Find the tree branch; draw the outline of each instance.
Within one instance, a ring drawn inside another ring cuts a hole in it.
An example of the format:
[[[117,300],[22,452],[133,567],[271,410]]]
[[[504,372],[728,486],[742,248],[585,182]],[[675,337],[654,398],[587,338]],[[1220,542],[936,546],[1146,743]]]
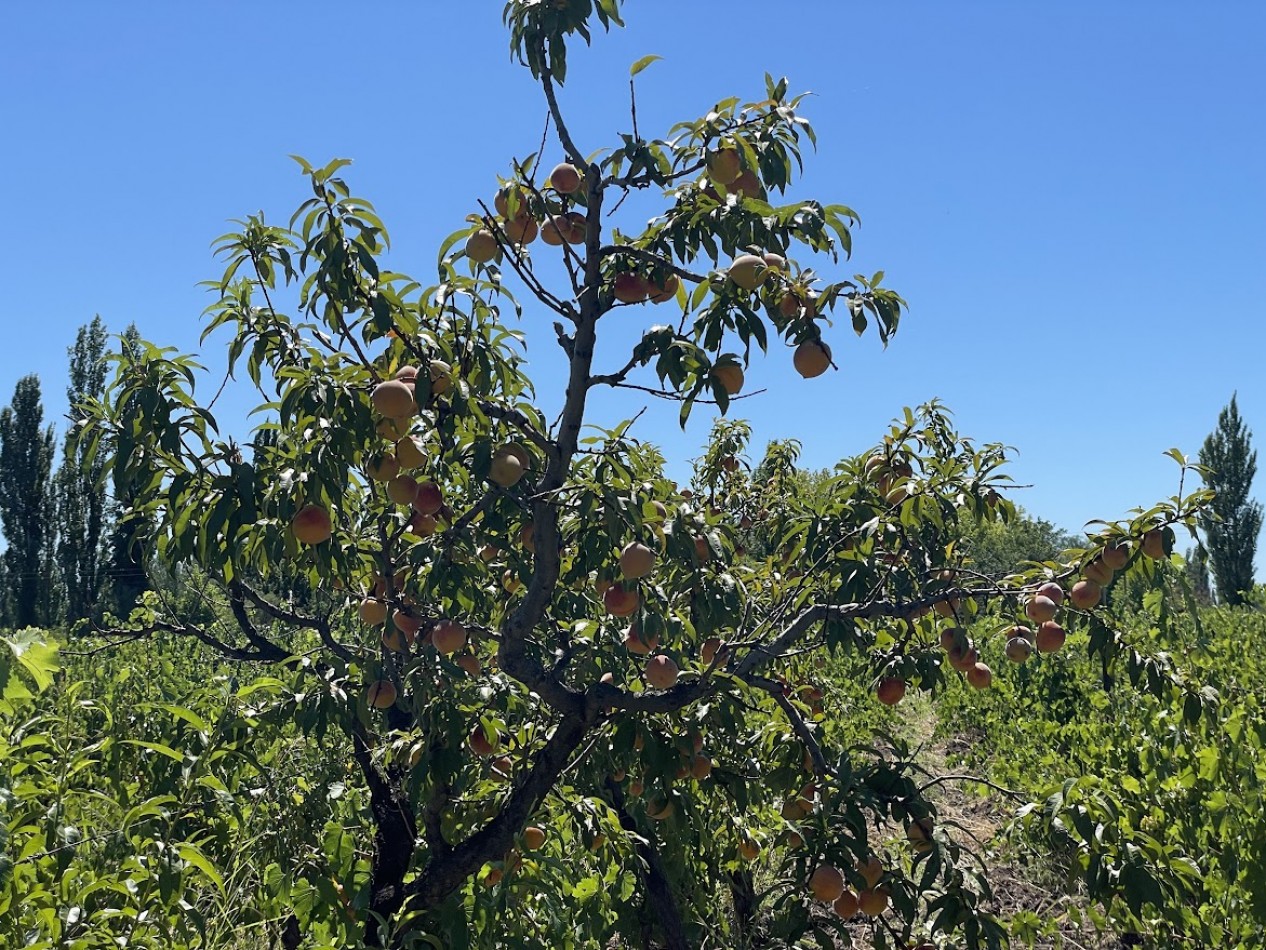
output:
[[[811,728],[785,694],[782,683],[762,677],[753,676],[749,680],[752,684],[768,693],[784,713],[797,736],[807,749],[814,764],[814,771],[820,776],[826,776],[833,773]]]
[[[708,276],[694,273],[676,265],[669,259],[664,258],[651,251],[631,245],[608,245],[602,247],[599,252],[603,258],[621,255],[633,257],[658,267],[664,267],[681,278],[694,283],[702,283],[709,280]]]
[[[542,67],[540,77],[543,90],[561,143],[568,157],[577,168],[587,168],[588,164],[584,155],[575,144],[564,121],[557,98],[551,75],[545,66],[546,60],[543,35],[538,41],[537,48]]]
[[[236,590],[259,609],[273,618],[297,627],[316,631],[324,645],[343,660],[349,662],[356,660],[356,654],[334,638],[328,621],[322,618],[310,617],[284,608],[269,601],[239,578],[230,583],[230,591]]]

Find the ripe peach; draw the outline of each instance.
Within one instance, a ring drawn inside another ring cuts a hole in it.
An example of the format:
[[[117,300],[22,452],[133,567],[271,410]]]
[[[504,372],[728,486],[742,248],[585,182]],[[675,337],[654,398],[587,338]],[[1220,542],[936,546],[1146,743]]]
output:
[[[752,254],[745,254],[735,258],[728,271],[729,280],[740,288],[749,292],[755,290],[764,283],[770,271],[763,258]]]
[[[386,490],[388,497],[394,502],[401,505],[411,505],[418,494],[418,483],[412,477],[405,475],[398,475],[387,482]]]
[[[833,909],[838,916],[845,920],[853,918],[858,913],[860,906],[858,895],[850,889],[845,889],[833,904]]]
[[[859,895],[859,907],[862,913],[872,917],[880,916],[886,911],[889,905],[889,895],[885,887],[862,891]]]
[[[839,898],[844,889],[845,883],[842,872],[836,866],[829,864],[822,864],[815,869],[808,880],[809,888],[815,899],[827,903],[832,903]]]
[[[1062,626],[1052,620],[1041,624],[1037,631],[1036,644],[1038,651],[1042,653],[1051,653],[1059,651],[1065,643],[1066,634]]]
[[[524,475],[524,468],[517,455],[507,452],[499,452],[493,456],[489,468],[488,479],[503,488],[509,488],[516,484]]]
[[[407,635],[399,630],[389,629],[385,629],[381,635],[381,641],[384,648],[392,652],[403,653],[413,643],[414,639],[411,635]]]
[[[884,872],[884,868],[878,857],[872,854],[865,863],[858,863],[857,870],[866,884],[868,889],[874,889],[881,879]]]
[[[407,419],[394,420],[396,419],[381,418],[376,424],[375,428],[378,435],[389,440],[393,443],[408,434],[411,422]]]
[[[1057,606],[1062,605],[1065,595],[1063,588],[1058,583],[1052,582],[1048,582],[1041,585],[1037,591],[1037,595],[1046,597],[1055,603]]]
[[[371,480],[382,482],[388,482],[400,473],[400,462],[396,455],[388,453],[383,455],[375,461],[371,461],[365,465],[365,472]]]
[[[1115,571],[1101,559],[1097,558],[1086,565],[1082,572],[1085,578],[1102,586],[1106,586],[1112,581]]]
[[[797,372],[804,378],[815,378],[823,374],[831,364],[831,351],[829,346],[821,340],[808,340],[798,345],[793,356],[793,364]]]
[[[544,845],[546,838],[544,831],[538,827],[534,826],[528,826],[523,833],[523,843],[526,850],[531,851],[539,850]]]
[[[708,755],[695,755],[691,764],[691,774],[694,779],[700,781],[710,776],[713,766],[712,760]]]
[[[667,656],[661,654],[653,657],[647,662],[645,673],[646,682],[652,687],[658,689],[669,689],[675,685],[679,674],[679,670],[675,662]]]
[[[640,595],[636,589],[627,590],[617,584],[609,587],[603,594],[604,605],[608,613],[619,617],[628,616],[636,612],[640,606]]]
[[[943,628],[939,635],[939,643],[942,649],[948,652],[952,649],[956,643],[967,642],[967,633],[963,628],[954,626]]]
[[[952,668],[959,671],[964,672],[976,663],[979,658],[977,651],[969,638],[966,638],[953,644],[947,652],[947,658]]]
[[[581,182],[581,176],[577,168],[569,163],[560,163],[551,172],[548,180],[549,184],[553,189],[561,194],[572,194],[579,189]]]
[[[452,367],[445,361],[434,359],[429,362],[428,371],[431,383],[431,394],[437,396],[442,395],[448,392],[451,386],[452,376]]]
[[[538,235],[539,227],[534,218],[526,214],[504,222],[503,229],[508,239],[513,243],[519,245],[526,245],[532,243]]]
[[[1019,664],[1028,660],[1033,651],[1033,642],[1024,637],[1016,637],[1008,640],[1005,647],[1005,655],[1009,661]]]
[[[388,607],[384,601],[376,598],[365,598],[359,606],[358,611],[361,621],[369,625],[376,625],[386,621],[388,614]]]
[[[626,546],[620,554],[619,563],[624,577],[628,579],[637,579],[645,576],[653,570],[656,558],[654,552],[646,545],[636,542],[632,542]]]
[[[650,287],[647,281],[642,275],[634,273],[623,273],[616,275],[613,285],[613,293],[617,301],[624,303],[641,303],[647,299],[651,291]]]
[[[570,232],[570,224],[564,215],[554,215],[546,218],[541,227],[540,235],[544,243],[551,246],[560,246],[566,242]]]
[[[583,244],[586,239],[588,223],[586,217],[578,211],[567,212],[566,219],[570,229],[563,235],[568,244],[576,245]]]
[[[742,174],[742,163],[738,151],[732,148],[724,148],[710,154],[707,159],[707,167],[708,173],[712,180],[722,185],[729,186]]]
[[[496,753],[499,743],[496,738],[489,739],[482,725],[477,723],[470,732],[468,738],[468,745],[475,754],[482,758],[490,757]]]
[[[397,698],[397,691],[393,681],[386,679],[380,679],[369,686],[366,696],[368,705],[372,708],[379,709],[385,709],[394,705]]]
[[[415,413],[416,405],[412,388],[404,382],[397,380],[388,380],[377,385],[371,393],[371,400],[376,410],[384,417],[397,420],[406,419]]]
[[[676,274],[670,274],[661,282],[648,281],[648,298],[651,303],[660,304],[675,299],[680,285],[680,280]]]
[[[458,656],[455,662],[461,668],[470,676],[479,676],[482,671],[482,667],[478,658],[473,653],[465,652]]]
[[[437,533],[439,526],[437,517],[414,511],[409,520],[409,527],[412,532],[420,537],[429,537]]]
[[[647,808],[647,814],[652,820],[661,821],[665,820],[672,816],[675,810],[675,803],[670,799],[666,799],[660,798],[648,803]]]
[[[522,189],[516,184],[507,184],[500,188],[494,198],[494,207],[497,213],[504,218],[510,217],[512,212],[516,215],[522,214],[526,206],[526,198]]]
[[[904,697],[907,687],[903,679],[893,677],[887,677],[880,682],[876,690],[876,695],[880,702],[888,706],[895,706]]]
[[[722,663],[729,651],[723,649],[723,642],[721,637],[713,636],[706,639],[701,646],[700,656],[704,665],[710,666],[720,652]]]
[[[301,508],[292,518],[291,529],[296,539],[302,544],[315,546],[329,539],[332,534],[332,522],[328,511],[322,505],[310,504]]]
[[[780,273],[786,271],[786,259],[780,255],[772,252],[767,252],[762,257],[767,267],[772,272]]]
[[[1114,571],[1119,571],[1125,566],[1129,558],[1129,545],[1124,542],[1117,541],[1107,544],[1102,551],[1100,556],[1105,564]]]
[[[1165,558],[1165,541],[1163,532],[1159,529],[1154,529],[1147,532],[1143,537],[1141,547],[1142,553],[1147,557],[1154,560],[1159,560]]]
[[[422,514],[435,515],[443,505],[443,493],[439,486],[431,480],[418,484],[412,503],[414,510]]]
[[[421,619],[408,612],[401,610],[394,610],[391,615],[393,625],[407,636],[412,637],[417,633],[421,626]]]
[[[426,463],[426,456],[419,441],[410,436],[406,436],[397,442],[395,448],[395,455],[400,467],[407,469],[415,469],[420,468]]]
[[[1074,584],[1069,595],[1070,601],[1074,607],[1083,610],[1091,610],[1099,604],[1101,597],[1101,586],[1093,581],[1085,580]]]
[[[499,245],[493,232],[487,229],[481,229],[471,234],[467,241],[465,247],[466,256],[471,260],[480,264],[487,263],[495,259],[499,251]]]
[[[917,853],[927,853],[933,848],[932,836],[933,824],[931,818],[922,818],[906,823],[905,832],[907,839]]]
[[[432,642],[438,651],[443,654],[450,655],[457,652],[465,647],[467,639],[466,631],[460,623],[449,619],[445,619],[436,624],[432,631]]]
[[[1031,620],[1038,623],[1053,620],[1057,612],[1058,608],[1054,601],[1042,595],[1037,595],[1028,601],[1025,608],[1026,616]]]
[[[729,192],[737,195],[742,198],[764,199],[765,195],[765,190],[758,176],[752,170],[746,169],[726,188]]]
[[[977,689],[984,689],[990,686],[992,681],[992,671],[990,667],[983,663],[977,662],[966,672],[966,678],[969,685]]]
[[[659,636],[653,636],[649,638],[644,638],[638,625],[632,624],[626,630],[623,645],[628,651],[637,655],[648,655],[659,646]]]
[[[712,375],[730,397],[736,395],[741,391],[744,380],[744,371],[742,366],[735,362],[726,362],[715,365],[712,371]]]
[[[788,292],[779,299],[778,305],[778,309],[781,316],[789,320],[797,317],[801,311],[802,302],[799,296],[793,292]]]

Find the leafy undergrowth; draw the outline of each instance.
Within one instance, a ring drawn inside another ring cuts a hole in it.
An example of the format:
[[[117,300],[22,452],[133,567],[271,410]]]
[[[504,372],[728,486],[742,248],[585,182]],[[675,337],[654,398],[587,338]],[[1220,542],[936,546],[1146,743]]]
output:
[[[937,808],[938,823],[988,866],[992,896],[983,909],[1010,924],[1016,945],[1042,950],[1115,950],[1123,945],[1117,937],[1100,932],[1090,922],[1086,912],[1089,902],[1084,889],[1071,883],[1038,854],[1027,851],[1006,833],[1017,812],[1018,802],[1005,792],[965,778],[941,782],[929,792]],[[971,775],[957,764],[973,758],[972,750],[988,746],[983,735],[954,734],[939,720],[937,704],[924,699],[905,708],[903,722],[909,741],[918,747],[917,763],[932,776]]]
[[[1131,669],[1108,668],[1087,658],[1085,637],[1072,637],[1063,651],[1014,668],[999,656],[985,656],[997,673],[992,689],[975,692],[955,683],[937,700],[936,746],[956,770],[977,773],[1033,802],[1005,838],[980,836],[1002,850],[993,874],[1000,907],[1024,924],[1038,947],[1053,925],[1069,947],[1139,947],[1213,946],[1246,950],[1266,945],[1266,834],[1263,699],[1266,676],[1266,614],[1252,609],[1209,608],[1177,617],[1149,611],[1147,599],[1129,623],[1130,635],[1159,662]],[[984,830],[1004,831],[1013,808],[998,791],[974,800],[971,788],[946,785],[940,794],[970,811],[985,810]],[[1083,897],[1089,889],[1102,893],[1104,881],[1120,885],[1121,896],[1100,902]],[[997,619],[978,624],[980,639],[997,643]],[[1145,691],[1134,688],[1133,677],[1142,683],[1162,688]],[[1193,716],[1193,695],[1208,701]]]

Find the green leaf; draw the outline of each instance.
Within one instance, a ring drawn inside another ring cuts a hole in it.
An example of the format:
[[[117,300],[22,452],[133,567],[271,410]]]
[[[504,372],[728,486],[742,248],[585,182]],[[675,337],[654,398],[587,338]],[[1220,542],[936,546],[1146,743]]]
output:
[[[630,68],[630,76],[634,77],[654,62],[663,58],[658,55],[651,54],[643,57],[636,61]]]
[[[129,740],[123,740],[124,744],[134,745],[139,747],[146,748],[170,758],[179,763],[183,764],[184,759],[180,752],[164,744],[148,741],[127,739]]]
[[[28,628],[21,631],[11,638],[2,638],[17,661],[35,682],[37,691],[43,691],[52,684],[54,674],[59,668],[56,645],[47,640],[42,632],[33,628]]]
[[[224,881],[221,874],[199,849],[195,845],[186,842],[177,846],[177,850],[182,859],[202,871],[212,882],[220,893],[224,893]]]

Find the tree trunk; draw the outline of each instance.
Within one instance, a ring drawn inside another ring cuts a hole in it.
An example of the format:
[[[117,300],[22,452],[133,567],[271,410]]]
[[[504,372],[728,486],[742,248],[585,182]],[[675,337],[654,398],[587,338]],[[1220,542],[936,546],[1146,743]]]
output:
[[[741,870],[728,874],[728,883],[732,899],[734,916],[736,945],[740,947],[750,946],[752,938],[757,908],[757,900],[750,871]]]
[[[419,921],[409,929],[413,933],[423,932],[427,918],[455,893],[486,862],[501,859],[513,846],[515,837],[552,789],[588,730],[589,724],[585,716],[568,716],[559,722],[550,738],[536,754],[531,768],[516,786],[498,814],[482,828],[459,844],[432,852],[422,872],[404,890],[408,893],[407,912]],[[408,940],[409,931],[396,935],[400,941]],[[398,900],[391,908],[393,913],[401,908]]]
[[[379,931],[381,922],[390,923],[404,902],[404,881],[416,844],[416,828],[411,804],[401,796],[374,763],[368,741],[358,721],[353,720],[351,730],[354,756],[365,778],[370,794],[370,806],[375,828],[373,857],[371,862],[370,905],[365,924],[364,941],[370,947],[384,947],[387,934]]]
[[[641,869],[645,884],[647,901],[658,928],[666,950],[691,950],[686,937],[684,922],[658,852],[650,842],[644,837],[626,808],[622,791],[619,785],[608,777],[605,785],[609,800],[618,817],[622,828],[635,837],[635,849],[642,864]],[[650,945],[647,941],[646,946],[650,950]]]

